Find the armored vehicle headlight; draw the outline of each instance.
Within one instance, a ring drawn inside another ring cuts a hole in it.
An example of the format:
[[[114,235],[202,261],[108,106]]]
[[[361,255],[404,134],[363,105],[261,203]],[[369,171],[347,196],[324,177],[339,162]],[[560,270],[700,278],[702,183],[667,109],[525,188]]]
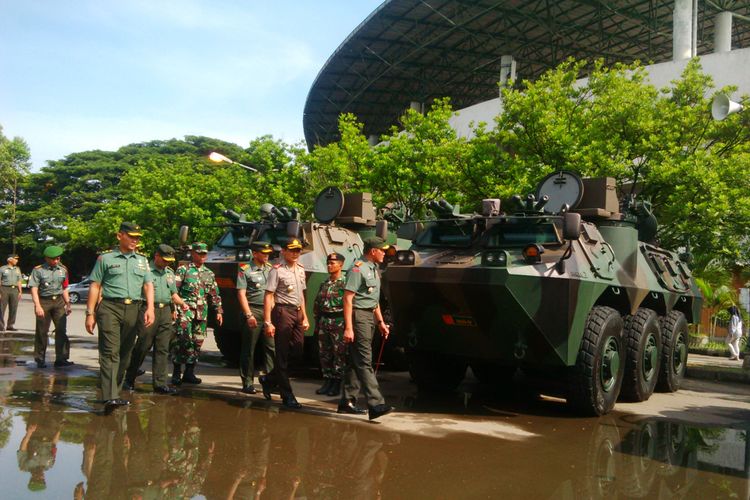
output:
[[[413,265],[415,262],[415,256],[413,251],[407,250],[400,250],[396,252],[396,257],[395,261],[397,264],[408,265]]]
[[[484,253],[482,259],[484,265],[493,266],[506,266],[508,261],[506,252],[501,250],[502,251],[492,251]]]
[[[545,252],[544,247],[538,244],[533,243],[528,245],[523,249],[522,253],[527,263],[536,263],[541,262],[541,255]]]

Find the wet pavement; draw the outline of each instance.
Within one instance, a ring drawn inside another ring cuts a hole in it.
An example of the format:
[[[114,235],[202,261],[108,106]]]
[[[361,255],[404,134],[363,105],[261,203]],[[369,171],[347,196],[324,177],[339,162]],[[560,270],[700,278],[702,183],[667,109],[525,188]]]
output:
[[[618,404],[616,413],[597,419],[575,417],[560,400],[520,390],[506,398],[487,393],[470,379],[456,392],[437,399],[420,398],[404,374],[381,372],[385,396],[400,411],[377,422],[335,413],[335,399],[315,400],[316,379],[293,380],[306,409],[298,412],[281,409],[278,403],[238,393],[239,381],[234,371],[203,364],[199,370],[206,383],[183,389],[178,397],[151,394],[148,375],[141,377],[138,391],[128,395],[132,405],[104,416],[96,392],[95,337],[74,334],[73,368],[39,370],[29,363],[33,332],[24,329],[0,337],[0,483],[5,498],[357,498],[486,498],[504,496],[530,498],[750,498],[750,389],[746,386],[690,380],[679,394],[657,394],[642,404]]]

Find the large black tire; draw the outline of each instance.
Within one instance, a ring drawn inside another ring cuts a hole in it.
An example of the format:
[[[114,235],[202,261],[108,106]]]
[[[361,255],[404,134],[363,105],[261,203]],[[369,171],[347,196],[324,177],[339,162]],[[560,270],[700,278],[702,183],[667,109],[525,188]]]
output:
[[[459,360],[452,357],[432,352],[413,351],[409,353],[409,371],[419,390],[423,392],[442,392],[454,390],[464,378],[468,364],[464,361]]]
[[[688,325],[686,317],[682,312],[673,310],[663,319],[661,325],[663,342],[662,357],[662,363],[656,388],[659,392],[676,392],[680,388],[686,372],[688,353]]]
[[[575,366],[571,368],[568,379],[568,404],[581,414],[599,416],[607,413],[613,409],[619,395],[623,378],[624,364],[620,360],[623,353],[623,322],[621,316],[615,309],[605,306],[595,306],[588,315],[581,344]]]
[[[239,361],[241,350],[241,343],[240,332],[216,326],[214,328],[214,335],[217,346],[223,356],[227,362],[228,366],[235,367],[239,366]]]
[[[621,394],[621,398],[628,401],[639,402],[648,400],[653,393],[659,376],[659,368],[661,363],[662,343],[661,330],[657,313],[651,309],[639,308],[634,315],[624,318],[624,335],[626,350],[625,372]]]

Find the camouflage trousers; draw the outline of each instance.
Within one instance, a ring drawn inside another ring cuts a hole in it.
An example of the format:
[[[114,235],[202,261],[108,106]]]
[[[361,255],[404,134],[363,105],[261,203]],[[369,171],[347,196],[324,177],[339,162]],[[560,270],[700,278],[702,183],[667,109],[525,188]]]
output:
[[[190,309],[186,311],[180,311],[177,319],[175,336],[170,345],[170,351],[173,363],[178,364],[194,364],[197,362],[201,347],[206,336],[207,326],[207,319],[196,319],[196,315],[194,309]]]
[[[342,379],[343,375],[346,355],[346,345],[343,340],[344,326],[344,321],[343,316],[339,317],[321,317],[318,321],[318,333],[319,357],[322,374],[324,378]]]

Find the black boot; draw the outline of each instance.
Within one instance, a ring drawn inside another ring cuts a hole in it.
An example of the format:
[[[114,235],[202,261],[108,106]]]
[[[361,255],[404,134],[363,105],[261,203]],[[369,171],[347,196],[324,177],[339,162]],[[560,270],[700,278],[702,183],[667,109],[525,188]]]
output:
[[[181,383],[181,365],[182,364],[174,363],[174,370],[172,376],[171,381],[173,385],[180,385]]]
[[[194,371],[195,364],[186,364],[186,368],[182,380],[185,383],[195,384],[199,384],[203,381],[195,376]]]
[[[340,396],[341,390],[341,379],[332,379],[332,383],[330,388],[329,389],[325,394],[329,396]]]
[[[333,379],[329,378],[324,378],[324,382],[320,388],[316,390],[316,394],[327,394],[330,389],[333,382]]]

